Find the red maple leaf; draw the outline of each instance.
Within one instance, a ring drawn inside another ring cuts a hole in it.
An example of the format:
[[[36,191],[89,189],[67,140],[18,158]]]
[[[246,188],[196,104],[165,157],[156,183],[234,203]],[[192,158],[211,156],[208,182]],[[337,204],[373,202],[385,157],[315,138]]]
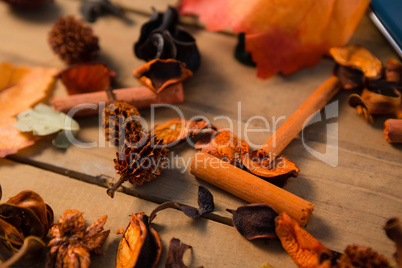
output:
[[[257,76],[261,78],[267,78],[279,72],[290,74],[305,66],[310,67],[316,64],[323,55],[327,53],[330,48],[344,45],[350,39],[371,0],[248,0],[182,0],[179,7],[180,15],[193,14],[198,15],[200,20],[206,24],[205,29],[213,31],[218,31],[230,27],[234,33],[245,33],[246,51],[250,52],[254,61],[257,65]]]

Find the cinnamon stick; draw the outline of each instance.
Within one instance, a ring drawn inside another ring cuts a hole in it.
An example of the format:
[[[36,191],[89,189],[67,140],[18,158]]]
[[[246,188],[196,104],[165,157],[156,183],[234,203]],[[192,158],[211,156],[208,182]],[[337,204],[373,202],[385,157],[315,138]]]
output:
[[[385,139],[390,143],[402,143],[402,119],[389,119],[385,121],[385,127],[384,131]]]
[[[159,104],[166,103],[168,104],[182,102],[184,99],[183,89],[181,83],[177,83],[167,87],[158,94],[147,87],[143,86],[139,87],[134,87],[114,90],[113,93],[117,101],[124,101],[134,106],[138,109],[148,107],[152,104]],[[51,103],[55,110],[67,113],[76,106],[77,111],[73,116],[81,116],[96,115],[99,111],[99,107],[101,103],[106,104],[110,102],[105,91],[99,92],[71,95],[64,97],[52,98]]]
[[[251,174],[213,156],[202,151],[197,153],[192,160],[190,172],[195,176],[212,184],[234,195],[251,203],[263,203],[269,205],[278,213],[285,212],[293,218],[302,226],[306,224],[310,217],[314,208],[313,204],[287,191],[261,179]]]
[[[259,153],[265,153],[265,155],[269,155],[273,159],[278,156],[302,129],[308,119],[316,112],[322,109],[341,89],[341,84],[338,78],[333,76],[327,80],[319,87],[316,90],[282,125],[264,144],[259,150]]]

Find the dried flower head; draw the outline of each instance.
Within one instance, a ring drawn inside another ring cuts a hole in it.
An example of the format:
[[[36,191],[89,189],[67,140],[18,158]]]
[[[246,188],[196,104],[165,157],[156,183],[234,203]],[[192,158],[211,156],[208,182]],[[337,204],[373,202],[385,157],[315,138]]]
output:
[[[128,181],[133,184],[137,185],[141,185],[146,182],[150,181],[160,174],[163,166],[166,162],[167,155],[169,151],[162,143],[161,140],[155,138],[154,134],[142,132],[140,141],[135,144],[129,141],[133,139],[129,138],[117,153],[117,157],[114,161],[116,170],[120,177],[119,181],[113,185],[113,187],[109,188],[107,192],[109,196],[113,197],[114,193],[117,189],[124,181]]]
[[[138,142],[141,137],[142,126],[140,120],[140,115],[137,109],[133,106],[125,102],[121,102],[115,101],[106,107],[102,114],[102,124],[105,134],[106,140],[111,141],[116,145],[123,144],[125,140],[130,138],[132,143]]]
[[[101,253],[100,247],[109,235],[110,230],[103,231],[103,227],[107,220],[107,216],[102,217],[84,230],[85,223],[82,215],[83,213],[76,210],[66,210],[64,213],[64,217],[59,217],[59,222],[52,227],[50,231],[52,238],[48,245],[51,248],[47,259],[46,268],[60,267],[61,268],[74,267],[87,268],[90,263],[90,251],[99,254]]]
[[[5,2],[9,4],[14,7],[19,8],[25,8],[23,9],[30,8],[35,8],[47,2],[53,2],[53,0],[2,0]]]
[[[53,26],[49,34],[49,43],[54,52],[60,56],[62,60],[69,64],[85,62],[93,60],[97,56],[99,49],[98,42],[98,38],[94,36],[91,27],[85,25],[83,22],[76,19],[72,16],[60,17]]]

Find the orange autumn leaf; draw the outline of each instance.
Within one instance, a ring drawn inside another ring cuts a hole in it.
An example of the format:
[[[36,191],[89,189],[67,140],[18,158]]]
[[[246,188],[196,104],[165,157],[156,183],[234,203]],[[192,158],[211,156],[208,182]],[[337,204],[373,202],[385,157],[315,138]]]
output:
[[[28,109],[47,98],[53,87],[55,79],[54,76],[59,71],[56,69],[51,69],[36,67],[37,68],[15,67],[8,63],[3,63],[0,66],[0,70],[5,70],[8,72],[0,73],[0,96],[0,107],[3,107],[0,111],[0,157],[4,157],[9,154],[15,153],[20,149],[27,147],[33,144],[36,138],[29,134],[23,134],[12,125],[16,122],[15,116],[19,113]]]
[[[254,61],[257,65],[257,76],[261,78],[267,78],[281,72],[285,74],[290,74],[305,66],[311,67],[317,63],[323,55],[328,53],[329,48],[344,45],[350,38],[369,4],[370,0],[324,0],[320,1],[312,0],[249,0],[245,1],[231,0],[183,0],[179,6],[181,15],[194,14],[199,16],[199,20],[205,23],[208,30],[217,31],[230,27],[234,33],[245,33],[246,51],[250,52]]]

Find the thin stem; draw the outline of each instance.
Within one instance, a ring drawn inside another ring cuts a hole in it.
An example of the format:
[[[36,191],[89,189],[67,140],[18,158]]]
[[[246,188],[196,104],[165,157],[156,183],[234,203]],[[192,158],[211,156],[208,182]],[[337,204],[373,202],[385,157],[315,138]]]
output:
[[[127,176],[123,176],[115,183],[114,183],[112,187],[111,187],[107,190],[107,194],[112,198],[113,198],[115,193],[120,186],[126,181],[128,180],[128,177]]]

